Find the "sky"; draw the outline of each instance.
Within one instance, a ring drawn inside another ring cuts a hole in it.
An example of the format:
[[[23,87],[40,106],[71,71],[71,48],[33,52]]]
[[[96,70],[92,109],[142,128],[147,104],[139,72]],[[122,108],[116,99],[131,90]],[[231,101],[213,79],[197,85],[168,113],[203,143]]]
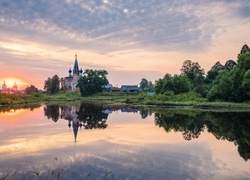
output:
[[[243,44],[250,44],[250,0],[181,0],[175,1],[169,0],[49,0],[0,0],[0,86],[5,81],[8,86],[13,85],[16,80],[20,88],[31,84],[42,89],[47,78],[56,74],[60,77],[68,76],[68,69],[73,67],[76,53],[79,65],[83,69],[104,69],[108,71],[108,81],[115,86],[120,86],[124,84],[137,85],[143,77],[153,82],[163,77],[167,73],[172,74],[180,74],[180,70],[184,61],[189,60],[196,62],[207,72],[219,60],[223,66],[228,59],[236,60]]]

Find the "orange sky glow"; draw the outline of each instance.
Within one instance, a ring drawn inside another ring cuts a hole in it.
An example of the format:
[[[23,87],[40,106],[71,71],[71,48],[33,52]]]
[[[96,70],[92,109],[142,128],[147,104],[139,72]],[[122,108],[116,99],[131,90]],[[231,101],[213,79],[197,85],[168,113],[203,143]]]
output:
[[[60,78],[68,76],[68,69],[73,67],[75,55],[77,52],[79,67],[83,69],[107,69],[109,83],[119,86],[125,84],[138,85],[143,77],[154,83],[166,74],[180,74],[181,66],[185,60],[197,62],[207,73],[218,60],[223,66],[227,60],[237,60],[237,56],[245,43],[249,45],[250,13],[250,2],[244,0],[234,1],[225,1],[205,0],[201,2],[196,0],[191,2],[186,0],[182,2],[161,0],[157,1],[149,0],[145,3],[125,1],[86,1],[63,1],[58,4],[48,1],[45,14],[39,3],[40,2],[28,3],[16,0],[7,2],[1,6],[0,21],[1,26],[0,33],[0,88],[4,81],[11,87],[16,80],[20,90],[31,84],[43,90],[44,80],[57,74]]]
[[[0,83],[1,85],[5,83],[7,86],[7,88],[12,88],[15,83],[18,85],[18,89],[21,90],[27,87],[28,85],[29,87],[29,83],[27,82],[23,79],[22,80],[22,76],[20,79],[20,76],[16,75],[16,77],[0,77]]]

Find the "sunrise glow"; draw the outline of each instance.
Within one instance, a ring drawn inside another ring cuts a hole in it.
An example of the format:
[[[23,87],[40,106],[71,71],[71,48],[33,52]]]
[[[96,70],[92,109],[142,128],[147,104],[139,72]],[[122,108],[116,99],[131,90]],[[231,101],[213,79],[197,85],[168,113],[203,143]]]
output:
[[[25,83],[34,85],[43,90],[44,80],[57,74],[60,78],[68,76],[68,69],[73,67],[75,53],[77,52],[79,64],[83,70],[90,69],[104,69],[108,71],[108,80],[112,85],[133,84],[139,84],[143,77],[153,82],[163,77],[166,73],[179,74],[183,62],[188,59],[197,62],[207,73],[218,60],[223,64],[229,59],[237,60],[237,56],[244,43],[249,44],[248,32],[250,25],[248,9],[249,3],[242,1],[204,1],[197,3],[186,1],[179,3],[164,0],[156,1],[148,0],[147,2],[111,1],[106,0],[98,1],[62,1],[55,3],[48,1],[45,6],[47,13],[42,10],[40,2],[28,3],[13,0],[2,4],[0,20],[1,25],[0,34],[0,47],[1,51],[0,64],[0,86],[5,80],[8,86],[13,86],[15,80],[20,90]],[[9,81],[6,77],[17,78]],[[59,14],[54,15],[54,11]]]
[[[0,78],[0,89],[1,87],[4,83],[4,81],[7,86],[7,88],[12,88],[15,83],[18,85],[18,90],[22,90],[23,89],[29,85],[26,81],[18,78],[12,77],[2,77],[4,78]]]

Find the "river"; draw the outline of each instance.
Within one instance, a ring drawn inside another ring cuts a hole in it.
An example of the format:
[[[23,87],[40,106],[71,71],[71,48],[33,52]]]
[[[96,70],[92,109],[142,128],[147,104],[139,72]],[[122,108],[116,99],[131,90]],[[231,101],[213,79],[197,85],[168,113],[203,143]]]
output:
[[[79,103],[73,104],[59,105],[55,104],[21,108],[5,108],[0,110],[0,178],[13,179],[115,179],[213,179],[250,179],[250,112],[229,112],[194,110],[183,108],[157,108],[149,109],[127,106],[115,106],[99,104]]]

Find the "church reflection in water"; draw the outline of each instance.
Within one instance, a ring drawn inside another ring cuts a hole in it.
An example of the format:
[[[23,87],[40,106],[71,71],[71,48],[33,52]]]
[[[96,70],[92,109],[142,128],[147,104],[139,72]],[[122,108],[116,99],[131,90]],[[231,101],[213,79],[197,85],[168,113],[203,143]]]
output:
[[[44,107],[44,114],[48,119],[52,119],[56,123],[59,119],[63,119],[68,121],[68,125],[69,129],[73,128],[74,136],[74,140],[76,144],[77,138],[78,130],[82,128],[83,129],[104,129],[108,127],[107,121],[108,115],[114,112],[121,111],[121,112],[134,113],[140,113],[143,120],[146,117],[151,114],[147,111],[140,109],[128,107],[103,107],[102,105],[90,104],[83,103],[78,106],[66,106],[52,105],[48,105]]]
[[[72,106],[70,107],[61,107],[61,118],[67,120],[68,120],[68,126],[70,130],[71,126],[73,128],[74,136],[75,143],[76,143],[79,126],[81,129],[83,125],[83,122],[78,119],[77,116],[76,112],[79,111],[79,108],[74,107],[76,106]]]

